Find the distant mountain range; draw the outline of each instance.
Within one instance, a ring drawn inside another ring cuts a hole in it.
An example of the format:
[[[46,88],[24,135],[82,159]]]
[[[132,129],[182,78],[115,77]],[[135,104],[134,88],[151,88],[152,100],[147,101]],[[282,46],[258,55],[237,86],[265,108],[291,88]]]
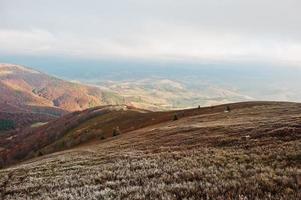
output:
[[[252,100],[252,98],[241,94],[233,90],[201,82],[195,86],[190,86],[187,82],[172,80],[165,78],[146,78],[137,80],[109,81],[101,81],[89,80],[81,82],[77,81],[67,81],[54,77],[33,69],[19,65],[11,64],[0,64],[0,125],[2,120],[12,120],[16,126],[15,128],[19,128],[31,125],[35,123],[44,123],[70,112],[83,110],[89,108],[104,105],[118,105],[123,104],[149,110],[159,110],[180,109],[199,106],[207,106],[233,102]]]
[[[94,81],[85,81],[86,86],[79,82],[72,82],[53,77],[38,71],[23,66],[10,64],[0,64],[0,91],[2,95],[0,97],[0,103],[6,103],[8,106],[3,106],[0,110],[5,109],[22,110],[40,109],[49,109],[64,112],[80,110],[101,105],[116,104],[124,104],[133,105],[137,107],[156,110],[174,109],[192,107],[199,105],[205,106],[236,101],[253,100],[250,97],[240,94],[236,91],[208,84],[201,83],[192,87],[183,82],[161,78],[148,78],[136,80],[112,81],[104,81],[100,82]]]

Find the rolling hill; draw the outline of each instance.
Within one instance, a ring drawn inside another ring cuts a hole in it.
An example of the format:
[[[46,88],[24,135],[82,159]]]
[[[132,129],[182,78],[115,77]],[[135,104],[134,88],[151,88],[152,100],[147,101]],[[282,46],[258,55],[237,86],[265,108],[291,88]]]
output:
[[[247,102],[209,107],[163,112],[154,112],[127,106],[105,106],[93,108],[68,114],[57,120],[36,128],[31,128],[19,134],[6,135],[1,138],[0,151],[3,164],[14,164],[9,167],[0,170],[0,194],[3,199],[18,199],[22,198],[39,199],[193,199],[300,199],[301,179],[301,104],[280,102]],[[113,136],[113,130],[119,127],[120,133]],[[224,112],[227,105],[231,112]]]
[[[0,64],[0,125],[8,121],[14,123],[13,128],[16,129],[26,127],[38,123],[44,123],[57,118],[69,112],[86,109],[95,106],[111,104],[116,104],[119,96],[111,92],[109,93],[102,91],[98,88],[70,82],[62,80],[23,66],[11,64]],[[0,133],[4,131],[0,129]]]
[[[0,102],[7,102],[14,106],[19,107],[22,109],[27,109],[33,106],[58,108],[67,111],[72,111],[81,110],[99,105],[104,105],[116,102],[106,99],[104,92],[103,92],[97,88],[69,82],[56,78],[23,66],[10,64],[0,64]]]
[[[177,79],[172,79],[160,77],[148,77],[150,78],[123,80],[114,80],[99,81],[89,80],[83,81],[93,85],[95,85],[105,90],[111,91],[123,97],[125,103],[136,107],[159,111],[160,110],[184,109],[200,105],[202,107],[236,102],[249,101],[253,100],[253,98],[242,93],[228,86],[218,84],[209,82],[206,78],[191,79],[182,77]]]

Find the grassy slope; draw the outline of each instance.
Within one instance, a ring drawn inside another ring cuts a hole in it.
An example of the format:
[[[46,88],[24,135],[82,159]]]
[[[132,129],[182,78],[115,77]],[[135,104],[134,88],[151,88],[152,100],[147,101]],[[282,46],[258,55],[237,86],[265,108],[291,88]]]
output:
[[[301,174],[301,104],[285,103],[244,103],[231,105],[232,111],[228,113],[223,113],[223,106],[186,111],[176,122],[169,119],[174,113],[141,113],[132,118],[127,114],[119,119],[114,119],[114,126],[119,123],[122,130],[126,133],[125,124],[132,124],[143,127],[115,137],[89,143],[73,149],[43,156],[16,166],[0,171],[0,193],[3,199],[19,199],[23,197],[34,199],[77,199],[81,198],[98,199],[209,199],[300,199]],[[76,131],[90,127],[106,129],[97,123],[101,119],[97,117],[86,122],[72,131]],[[153,118],[158,121],[150,124],[143,124]],[[144,119],[143,116],[152,116]],[[126,113],[134,111],[123,111]]]

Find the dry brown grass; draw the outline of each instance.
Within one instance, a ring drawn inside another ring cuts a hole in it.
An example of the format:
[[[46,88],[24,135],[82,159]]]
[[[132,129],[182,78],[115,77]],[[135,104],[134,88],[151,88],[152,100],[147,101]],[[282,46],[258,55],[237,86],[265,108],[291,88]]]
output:
[[[90,143],[71,150],[50,154],[0,171],[0,194],[3,199],[301,199],[301,106],[297,104],[269,104],[249,107],[238,107],[229,113],[219,112],[204,112],[194,116],[183,117],[176,121],[172,121],[145,127],[116,137]]]

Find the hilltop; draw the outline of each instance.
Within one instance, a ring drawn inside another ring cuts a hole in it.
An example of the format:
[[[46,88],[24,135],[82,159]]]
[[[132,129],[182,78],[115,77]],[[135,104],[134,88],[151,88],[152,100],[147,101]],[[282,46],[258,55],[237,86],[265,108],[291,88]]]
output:
[[[163,112],[153,112],[126,106],[109,106],[99,107],[69,114],[60,120],[49,123],[28,134],[25,138],[38,137],[54,136],[51,140],[39,139],[41,146],[35,146],[35,152],[19,157],[24,162],[16,163],[10,167],[0,170],[0,177],[1,193],[3,199],[16,199],[20,198],[41,199],[80,199],[197,199],[300,199],[301,175],[301,140],[301,104],[280,102],[249,102],[202,108]],[[53,136],[66,122],[70,124],[69,128]],[[120,135],[112,136],[112,130],[118,126],[120,130]],[[12,146],[1,145],[3,149],[7,149],[13,155]],[[21,144],[17,140],[17,146],[24,150],[29,149]],[[227,105],[231,112],[224,112]],[[11,142],[16,138],[10,136]],[[85,136],[89,137],[81,140]]]

